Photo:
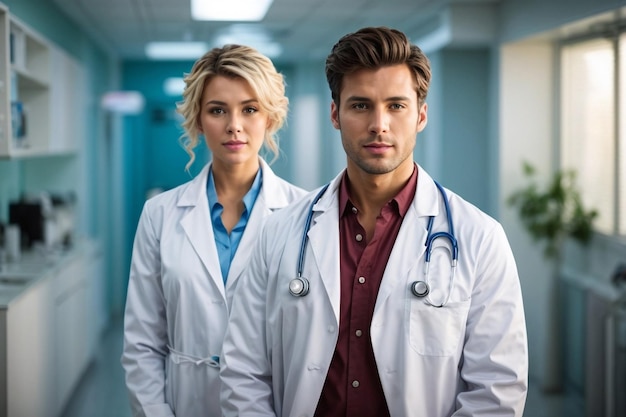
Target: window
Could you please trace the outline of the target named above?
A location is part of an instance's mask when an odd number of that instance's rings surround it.
[[[626,34],[616,37],[603,37],[565,44],[561,48],[560,62],[561,84],[561,127],[560,154],[562,167],[576,169],[585,206],[597,209],[599,214],[596,224],[597,231],[608,234],[626,234]]]

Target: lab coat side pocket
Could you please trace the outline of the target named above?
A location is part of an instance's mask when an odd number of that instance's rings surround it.
[[[419,354],[425,356],[435,356],[439,357],[452,356],[457,352],[459,344],[463,342],[470,303],[470,299],[458,302],[451,302],[440,308],[431,306],[422,298],[410,296],[408,309],[409,319],[409,337],[411,347]]]

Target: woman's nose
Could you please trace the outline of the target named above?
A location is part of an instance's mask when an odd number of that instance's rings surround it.
[[[232,114],[230,118],[229,117],[229,122],[227,126],[227,129],[228,133],[232,133],[241,132],[242,130],[242,125],[241,118],[240,116],[236,114]]]

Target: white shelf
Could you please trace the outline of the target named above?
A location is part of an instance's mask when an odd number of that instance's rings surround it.
[[[78,130],[73,128],[72,119],[80,116],[82,104],[76,81],[84,79],[82,67],[72,58],[10,14],[8,8],[0,2],[0,158],[23,158],[76,152]]]

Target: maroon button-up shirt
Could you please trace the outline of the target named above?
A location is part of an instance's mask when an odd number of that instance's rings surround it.
[[[417,169],[415,169],[408,182],[398,194],[384,206],[376,220],[375,231],[370,241],[366,243],[366,233],[357,218],[358,208],[352,204],[349,193],[349,180],[346,174],[341,180],[339,198],[340,268],[341,280],[340,317],[338,341],[315,414],[316,417],[342,417],[351,416],[368,417],[379,417],[390,416],[382,388],[373,351],[370,334],[370,327],[378,292],[385,268],[403,219],[415,195],[417,180]]]

